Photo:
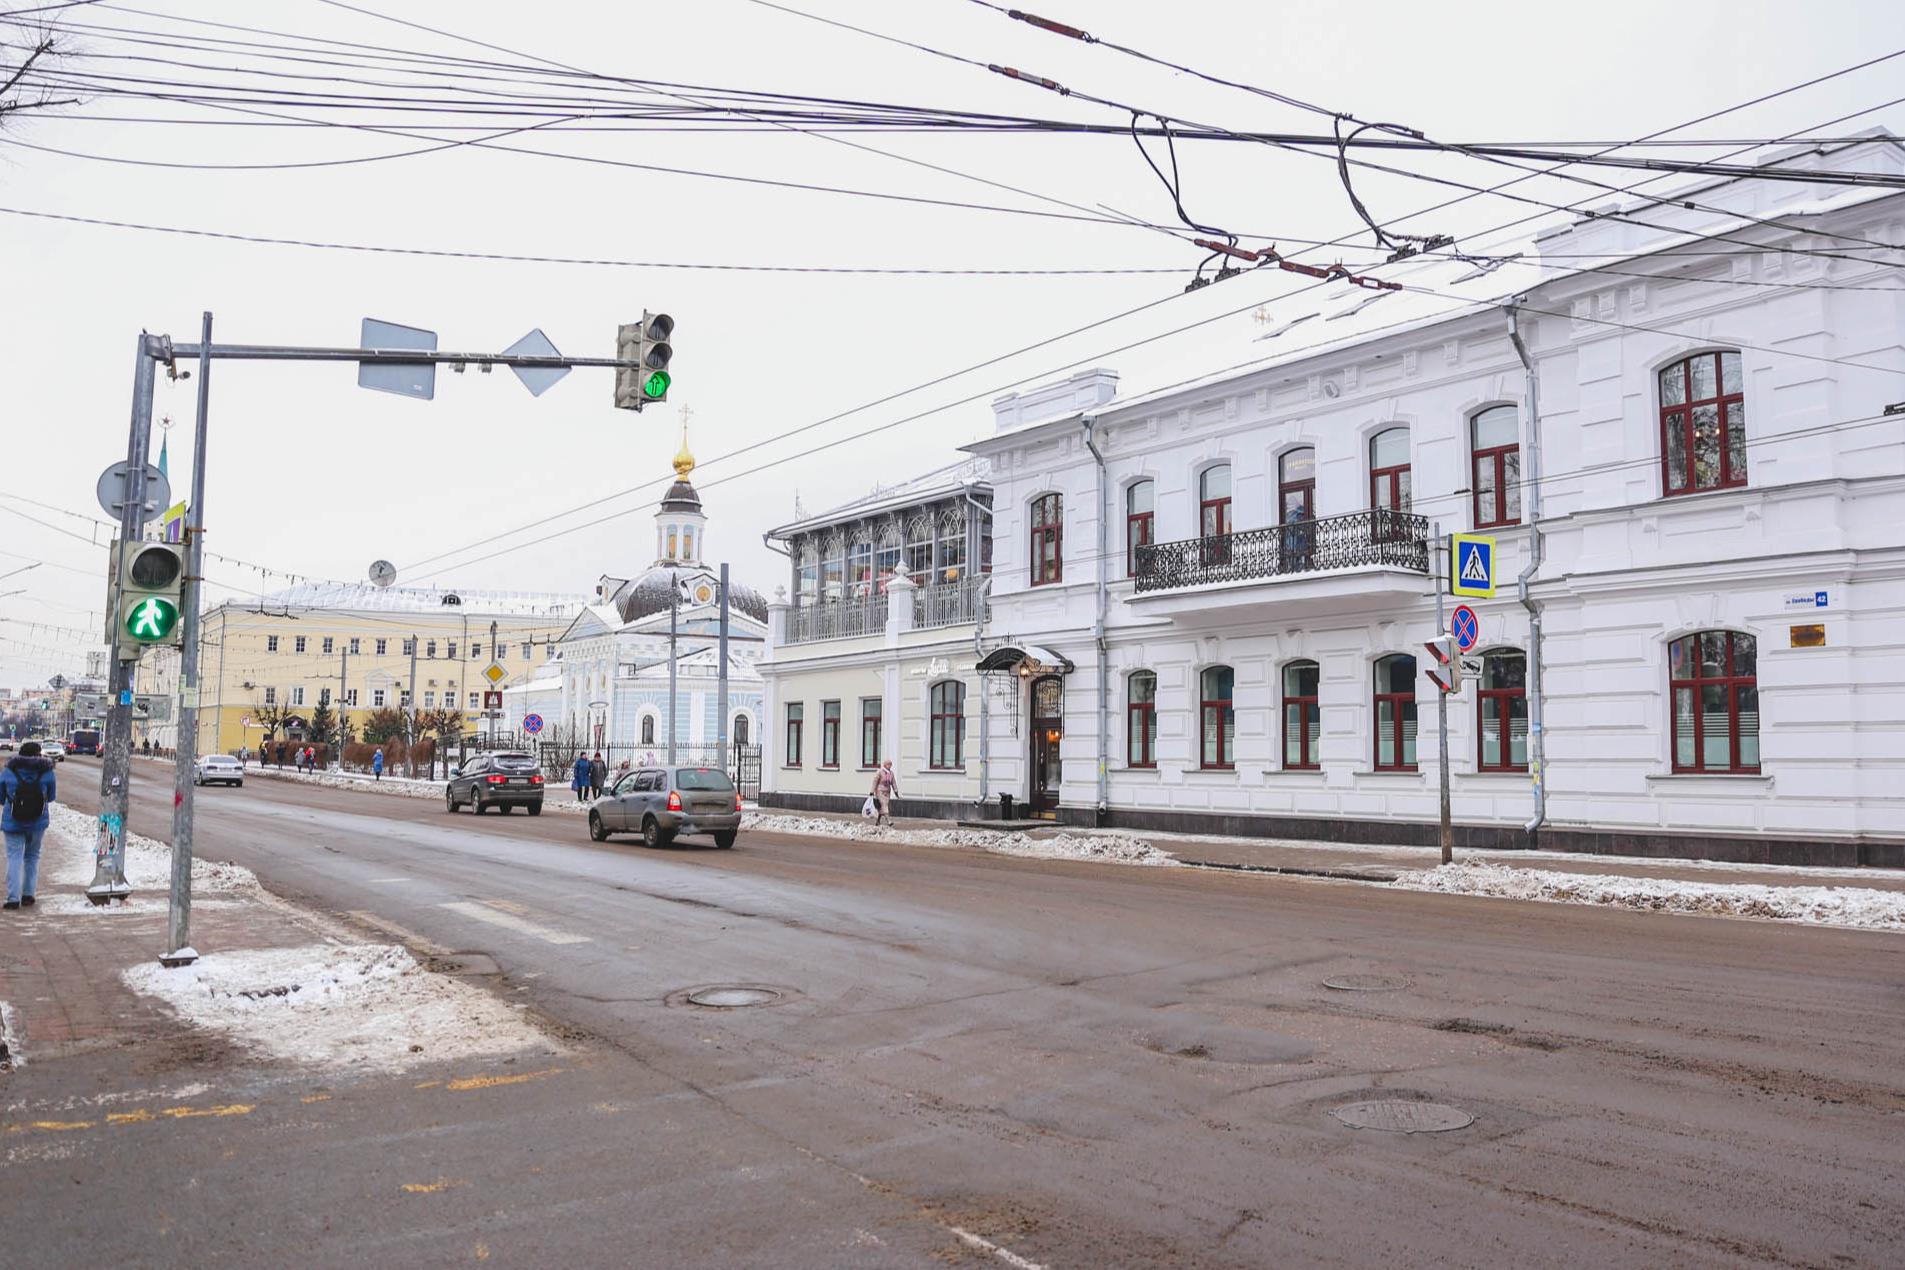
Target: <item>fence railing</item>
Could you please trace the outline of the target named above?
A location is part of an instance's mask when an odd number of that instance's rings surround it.
[[[1135,553],[1135,590],[1142,594],[1217,582],[1272,578],[1365,565],[1388,565],[1427,574],[1427,517],[1385,509],[1373,510],[1203,538],[1137,546]]]
[[[982,612],[988,575],[977,574],[953,583],[921,587],[914,594],[914,629],[928,629],[979,621]]]
[[[877,634],[885,631],[887,600],[883,594],[864,598],[803,604],[787,611],[787,640],[790,644]]]

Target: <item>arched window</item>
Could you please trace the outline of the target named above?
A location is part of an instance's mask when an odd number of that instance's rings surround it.
[[[1374,714],[1375,720],[1374,769],[1380,771],[1415,771],[1417,723],[1416,696],[1416,659],[1411,655],[1397,654],[1379,658],[1374,667]]]
[[[1030,566],[1031,586],[1060,583],[1062,579],[1062,497],[1055,492],[1041,496],[1033,501],[1030,508],[1031,529],[1030,536],[1031,559]]]
[[[929,766],[936,769],[954,769],[963,766],[964,703],[965,685],[958,681],[947,681],[933,685],[930,691],[929,744]]]
[[[1283,767],[1287,770],[1314,770],[1320,767],[1319,746],[1320,742],[1319,665],[1313,661],[1296,661],[1285,666],[1283,673]]]
[[[692,526],[684,526],[682,530],[682,542],[681,559],[691,562],[695,559],[694,550],[694,530]]]
[[[1520,523],[1519,454],[1518,418],[1515,407],[1504,405],[1481,410],[1470,421],[1472,456],[1472,480],[1474,524],[1477,529],[1516,524]]]
[[[1725,631],[1703,631],[1672,641],[1669,651],[1674,731],[1673,770],[1684,772],[1730,773],[1758,773],[1760,765],[1755,638],[1749,634]]]
[[[1374,509],[1401,512],[1408,511],[1412,503],[1409,446],[1409,430],[1405,427],[1391,427],[1375,434],[1370,440],[1370,506]]]
[[[678,543],[677,536],[678,532],[677,527],[670,525],[667,530],[667,542],[665,558],[672,561],[677,558]]]
[[[1231,470],[1229,464],[1220,464],[1204,470],[1199,479],[1200,507],[1200,535],[1207,538],[1228,536],[1232,530],[1232,491]]]
[[[656,744],[656,721],[654,716],[644,716],[641,721],[640,734],[640,743],[649,746]]]
[[[1314,448],[1305,446],[1287,451],[1278,460],[1279,491],[1278,496],[1278,523],[1290,523],[1315,519],[1315,484],[1316,462]]]
[[[873,545],[870,541],[858,540],[848,545],[846,560],[846,575],[848,587],[848,595],[854,598],[866,598],[873,593]]]
[[[1743,376],[1740,352],[1722,352],[1696,354],[1663,368],[1658,375],[1662,439],[1663,493],[1669,496],[1746,485],[1748,472],[1745,450],[1745,413],[1743,399]]]
[[[946,509],[939,515],[936,563],[938,581],[949,584],[957,581],[964,574],[967,555],[966,520],[963,509]]]
[[[1482,771],[1521,771],[1527,769],[1528,716],[1525,690],[1526,658],[1523,650],[1506,648],[1487,651],[1482,658],[1482,673],[1478,691],[1478,768]]]
[[[1147,479],[1131,483],[1126,492],[1127,575],[1137,575],[1137,547],[1154,543],[1155,488],[1152,480]]]
[[[751,725],[749,716],[739,715],[734,719],[731,731],[732,742],[735,746],[744,747],[750,745]]]
[[[1157,732],[1157,723],[1155,710],[1156,676],[1154,672],[1141,670],[1132,673],[1128,678],[1127,731],[1127,766],[1133,768],[1154,768],[1156,764],[1155,748]]]
[[[1235,672],[1228,666],[1215,666],[1205,669],[1200,677],[1200,727],[1201,739],[1200,766],[1205,769],[1228,770],[1233,767],[1235,720],[1233,693]]]

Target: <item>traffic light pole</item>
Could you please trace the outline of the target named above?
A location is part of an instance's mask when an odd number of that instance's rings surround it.
[[[191,873],[193,856],[195,769],[198,749],[197,716],[199,689],[199,640],[202,576],[204,498],[209,398],[209,358],[200,358],[190,498],[185,533],[186,558],[180,604],[181,655],[167,948],[160,961],[167,966],[190,965],[199,955],[191,946]],[[202,314],[202,347],[211,347],[212,315],[208,310]]]
[[[105,633],[109,651],[108,699],[102,748],[100,803],[95,849],[95,875],[85,894],[95,906],[131,896],[124,869],[124,839],[129,801],[132,707],[130,697],[136,659],[121,658],[116,605],[108,604]],[[159,338],[142,333],[138,338],[127,454],[127,466],[118,537],[121,555],[143,539],[146,476]],[[120,558],[111,561],[114,579],[119,576]]]
[[[1439,832],[1441,863],[1447,864],[1452,862],[1452,824],[1450,766],[1448,747],[1448,690],[1437,690],[1439,786]],[[1436,610],[1436,630],[1439,637],[1447,631],[1445,591],[1448,581],[1444,575],[1448,567],[1448,539],[1439,533],[1439,526],[1434,538],[1432,574],[1435,578]],[[1451,645],[1451,654],[1459,655]]]

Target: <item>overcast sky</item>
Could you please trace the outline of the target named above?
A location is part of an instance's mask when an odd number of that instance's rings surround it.
[[[0,143],[0,207],[193,229],[391,247],[695,264],[1002,269],[1179,269],[1181,273],[1050,277],[825,275],[432,259],[157,234],[0,214],[0,418],[0,572],[45,562],[1,584],[0,662],[0,683],[22,687],[78,665],[79,629],[98,629],[105,565],[94,479],[125,450],[135,338],[141,328],[196,340],[201,309],[214,311],[220,341],[353,345],[365,315],[436,329],[441,348],[496,352],[538,326],[567,354],[611,356],[616,325],[654,309],[676,318],[675,385],[667,405],[636,414],[612,408],[610,371],[583,370],[534,399],[508,373],[440,375],[432,403],[360,391],[349,365],[222,364],[213,369],[207,548],[273,571],[212,561],[213,600],[286,586],[292,576],[357,580],[377,557],[397,563],[400,583],[585,593],[599,575],[641,569],[654,552],[649,519],[689,406],[712,553],[765,592],[785,578],[760,536],[802,504],[811,512],[958,457],[953,447],[992,428],[988,399],[1014,380],[1098,362],[1097,352],[1233,308],[1240,315],[1106,359],[1137,390],[1246,356],[1260,302],[1282,321],[1317,306],[1315,293],[1277,303],[1304,280],[1261,272],[1180,297],[1200,253],[1154,229],[939,207],[628,170],[582,156],[1053,212],[1053,199],[1174,223],[1169,197],[1126,137],[877,134],[853,140],[969,174],[961,177],[794,132],[530,132],[505,143],[551,156],[472,148],[340,166],[217,170],[392,154],[420,143],[356,130],[111,121],[125,116],[258,121],[226,111],[99,96],[55,115],[11,119],[0,139],[97,156],[86,159]],[[1905,16],[1893,0],[1792,6],[1778,3],[1367,5],[1050,0],[1040,10],[1171,60],[1447,140],[1621,141],[1904,47]],[[540,5],[381,1],[381,11],[603,75],[1122,124],[1128,115],[744,0]],[[1231,129],[1327,130],[1327,119],[1033,30],[967,0],[795,0],[791,6],[980,60],[1019,66],[1097,96]],[[1249,144],[1180,145],[1184,207],[1196,221],[1291,242],[1342,238],[1358,226],[1329,160]],[[155,3],[152,12],[457,56],[506,56],[309,0]],[[1886,101],[1903,82],[1893,61],[1676,135],[1750,138],[1786,135]],[[1150,311],[779,441],[791,430],[1148,301],[1177,296]],[[229,81],[233,55],[162,51],[210,70],[117,62],[127,46],[76,31],[90,71]],[[1460,192],[1376,174],[1356,183],[1374,215],[1388,220]],[[186,488],[195,382],[161,380],[155,414],[171,416],[174,489]],[[1529,212],[1498,198],[1479,198],[1408,225],[1422,232],[1472,233]],[[74,23],[281,42],[102,5],[71,11]],[[1392,161],[1455,180],[1492,185],[1513,174],[1456,155]],[[971,396],[966,403],[812,455],[811,447]],[[1549,178],[1521,192],[1569,203],[1592,193]],[[1316,259],[1375,260],[1368,234]],[[598,506],[480,547],[478,541],[598,500]],[[1831,131],[1905,123],[1896,109],[1861,115]],[[531,546],[529,541],[616,512],[613,519]],[[1639,174],[1579,169],[1622,185]]]

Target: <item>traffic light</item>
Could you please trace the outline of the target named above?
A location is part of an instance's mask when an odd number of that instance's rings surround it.
[[[119,658],[136,659],[146,646],[178,644],[184,569],[184,547],[178,543],[138,542],[126,545],[119,555],[119,568],[115,579],[114,640]]]
[[[1444,634],[1426,643],[1425,647],[1438,665],[1425,673],[1444,693],[1459,693],[1462,685],[1460,661],[1460,650],[1453,636]]]
[[[644,405],[665,401],[672,379],[668,368],[673,352],[670,340],[674,326],[674,320],[667,314],[652,314],[645,310],[639,323],[621,325],[618,329],[617,360],[636,363],[616,370],[615,407],[640,411]]]

